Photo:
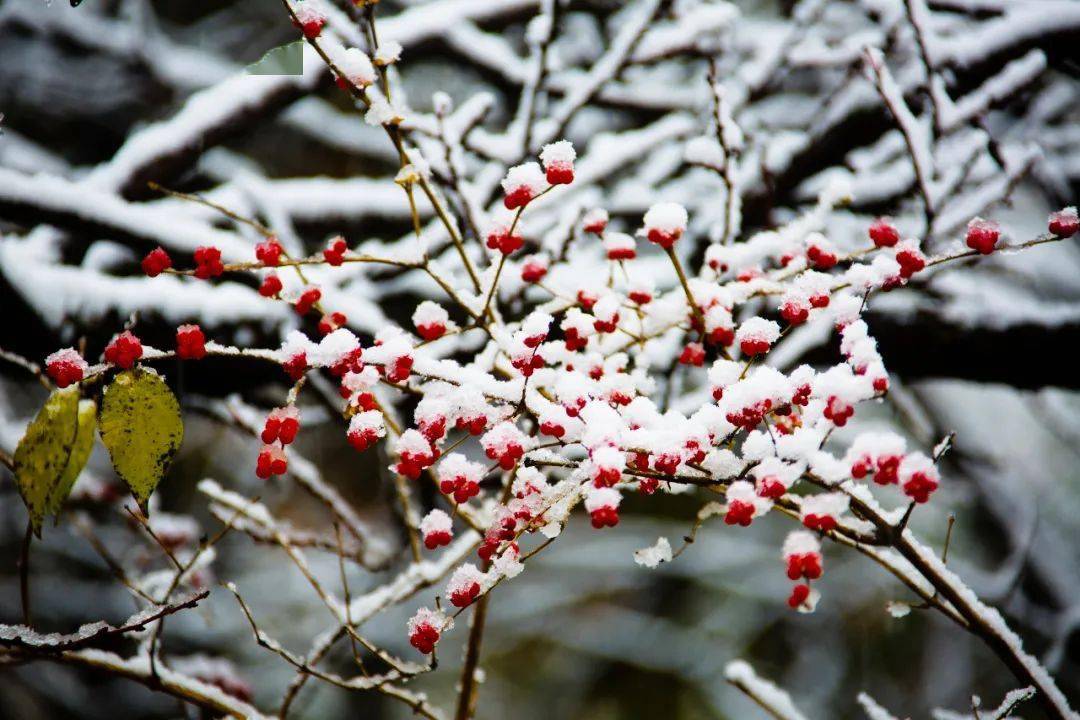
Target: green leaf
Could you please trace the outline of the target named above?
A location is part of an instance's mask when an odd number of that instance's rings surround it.
[[[297,40],[272,49],[265,54],[260,60],[247,66],[245,72],[252,75],[303,75],[303,40]]]
[[[69,495],[78,477],[85,466],[92,450],[97,419],[97,406],[93,400],[85,399],[79,402],[77,413],[77,431],[67,464],[59,482],[49,496],[46,511],[50,514],[58,516],[63,504]]]
[[[118,374],[104,392],[99,420],[99,432],[104,445],[108,449],[115,470],[131,491],[145,513],[148,499],[167,471],[183,440],[183,426],[177,399],[161,377],[151,370],[136,368]]]
[[[79,401],[78,387],[54,391],[28,427],[15,452],[14,460],[16,481],[21,495],[27,507],[35,533],[40,536],[42,521],[49,507],[49,498],[59,483],[68,464],[77,433]]]

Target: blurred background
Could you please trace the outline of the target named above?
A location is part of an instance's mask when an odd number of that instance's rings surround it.
[[[63,0],[0,0],[0,326],[0,347],[38,362],[55,349],[82,341],[93,358],[134,312],[143,341],[166,347],[178,322],[200,321],[217,341],[272,348],[297,321],[233,282],[182,299],[144,283],[137,265],[173,212],[226,228],[213,214],[149,191],[146,180],[210,196],[263,218],[299,247],[318,248],[329,233],[388,240],[409,232],[407,205],[391,183],[396,160],[381,130],[365,125],[327,78],[312,71],[284,81],[157,156],[124,144],[138,132],[177,117],[196,94],[219,85],[296,35],[274,0],[86,0],[76,9]],[[926,718],[936,706],[968,712],[973,693],[994,705],[1015,681],[985,647],[943,619],[920,611],[893,618],[886,603],[912,597],[864,557],[828,547],[822,602],[811,616],[791,613],[779,548],[789,524],[779,517],[736,532],[716,521],[677,561],[649,571],[634,564],[632,551],[687,534],[702,498],[674,494],[650,500],[628,497],[618,531],[595,532],[578,516],[555,545],[492,597],[477,717],[484,719],[751,718],[764,715],[723,680],[723,665],[740,657],[789,691],[809,718],[863,718],[854,699],[864,689],[899,717]],[[945,273],[872,307],[871,325],[895,384],[888,402],[863,410],[839,442],[860,429],[891,428],[925,449],[955,430],[939,500],[915,513],[915,531],[939,550],[954,515],[948,563],[1005,616],[1052,672],[1075,707],[1080,703],[1080,388],[1074,348],[1080,325],[1080,256],[1073,240]],[[627,70],[614,90],[579,113],[567,130],[580,149],[595,135],[694,118],[597,182],[596,195],[628,229],[660,189],[683,190],[701,236],[713,231],[719,184],[682,160],[682,142],[705,129],[710,113],[703,57],[720,54],[722,79],[768,66],[768,47],[786,50],[768,83],[755,83],[738,118],[748,133],[743,234],[791,219],[836,168],[855,178],[856,204],[829,225],[837,245],[855,247],[871,216],[888,211],[908,225],[920,219],[909,167],[902,167],[882,108],[845,94],[860,78],[847,36],[884,47],[902,68],[912,57],[912,35],[889,1],[803,3],[738,1],[739,19]],[[1053,1],[1029,28],[992,26],[1016,6],[1006,0],[931,2],[940,32],[986,51],[953,56],[947,79],[958,95],[977,88],[1011,62],[1036,53],[1037,74],[1006,83],[978,119],[1003,161],[980,159],[962,183],[968,216],[987,210],[1019,241],[1043,232],[1047,213],[1075,200],[1080,183],[1079,20]],[[223,541],[205,580],[215,591],[199,609],[169,620],[164,650],[178,665],[225,657],[260,707],[274,708],[294,669],[261,648],[219,579],[236,581],[266,630],[299,653],[332,621],[283,553],[235,532]],[[293,483],[254,478],[258,441],[221,417],[222,400],[267,409],[287,390],[276,368],[212,361],[159,366],[182,401],[187,431],[181,455],[158,492],[158,512],[198,525],[195,536],[220,529],[194,484],[206,476],[264,502],[297,527],[327,531],[326,510]],[[478,132],[494,133],[512,117],[521,92],[527,28],[537,2],[437,2],[422,24],[423,3],[382,1],[377,10],[406,47],[396,78],[418,112],[430,112],[432,92],[445,91],[459,105],[481,91],[492,97]],[[162,559],[116,505],[117,482],[99,446],[75,492],[71,513],[33,548],[33,595],[38,626],[61,632],[98,619],[119,620],[137,609],[88,539],[90,532],[129,567],[150,569]],[[126,681],[56,664],[0,667],[0,718],[171,718],[192,716],[173,700]],[[404,547],[384,457],[354,454],[327,407],[311,399],[298,449],[392,544]],[[598,0],[562,6],[552,86],[571,87],[628,19],[622,2]],[[414,286],[394,276],[356,278],[340,288],[359,334],[408,317],[418,298]],[[409,708],[374,693],[350,693],[310,682],[295,703],[292,718],[407,718]],[[16,562],[26,514],[7,473],[0,482],[0,623],[20,619]],[[46,393],[22,368],[0,361],[0,448],[11,452]],[[465,633],[463,622],[441,647],[440,670],[414,683],[436,702],[454,697]],[[407,655],[404,622],[430,591],[371,621],[365,631],[379,644]],[[804,336],[776,362],[829,362],[837,348]],[[135,224],[93,192],[164,212]],[[391,578],[406,557],[384,572],[349,571],[354,595]],[[312,553],[318,574],[336,588],[336,557]],[[663,3],[668,23],[706,3]],[[341,644],[327,666],[347,673],[349,651]],[[483,148],[468,160],[483,172]],[[419,499],[428,508],[437,500],[425,489]],[[1017,715],[1042,717],[1033,703]],[[944,248],[948,226],[931,238]]]

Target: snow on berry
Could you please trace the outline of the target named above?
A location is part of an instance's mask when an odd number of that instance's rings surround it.
[[[381,371],[387,380],[392,383],[401,383],[408,379],[411,373],[414,361],[414,349],[406,334],[398,333],[382,339],[377,340],[375,345],[366,351],[365,357],[372,363],[381,367]]]
[[[442,493],[453,496],[456,503],[463,503],[478,495],[480,489],[479,485],[485,473],[485,468],[482,464],[470,461],[463,455],[459,453],[450,453],[438,464],[438,474],[439,488]]]
[[[781,298],[779,308],[780,316],[790,325],[798,325],[804,323],[809,317],[812,306],[809,295],[800,288],[790,288]]]
[[[439,509],[433,509],[423,518],[419,525],[419,529],[422,535],[425,547],[430,550],[442,546],[449,545],[453,537],[451,518],[447,513]]]
[[[124,331],[114,337],[104,350],[104,360],[123,369],[130,369],[143,354],[143,347],[139,338],[129,331]]]
[[[407,623],[407,630],[410,644],[423,654],[431,654],[440,638],[441,632],[452,626],[452,621],[448,620],[443,613],[424,607],[417,610]]]
[[[701,367],[704,363],[706,354],[704,347],[701,343],[691,342],[685,345],[677,361],[681,364],[697,367]]]
[[[327,16],[319,0],[301,0],[293,5],[293,11],[295,16],[294,23],[302,32],[305,37],[309,39],[318,38],[327,21]]]
[[[787,602],[790,608],[798,610],[801,613],[812,613],[816,607],[817,603],[820,598],[820,594],[816,589],[812,589],[809,584],[797,584],[793,588]]]
[[[447,585],[446,593],[453,605],[460,608],[466,607],[478,598],[485,579],[484,574],[473,563],[466,563],[455,570]]]
[[[906,279],[925,268],[926,264],[926,258],[919,248],[917,241],[913,240],[904,240],[895,247],[895,253],[894,258],[900,267],[900,273],[901,277]]]
[[[986,220],[980,217],[976,217],[969,221],[966,231],[965,240],[967,246],[981,254],[987,255],[993,252],[1000,236],[1000,228],[995,222]]]
[[[450,324],[449,316],[446,310],[440,305],[431,301],[423,301],[417,307],[412,316],[412,320],[420,336],[426,341],[432,341],[443,336]]]
[[[46,372],[56,385],[60,388],[65,388],[82,380],[90,367],[82,356],[73,348],[68,347],[51,353],[46,359]]]
[[[840,258],[835,247],[825,236],[820,233],[811,233],[806,240],[807,249],[806,254],[808,261],[816,268],[820,270],[825,270],[834,267]]]
[[[524,259],[521,270],[521,278],[523,282],[531,284],[539,282],[547,275],[549,264],[548,258],[544,255],[540,254],[535,254],[529,256]]]
[[[565,139],[545,145],[540,154],[540,159],[546,175],[546,181],[552,185],[569,184],[574,180],[574,168],[573,164],[576,157],[576,153],[571,143]]]
[[[612,446],[604,446],[594,450],[590,457],[591,477],[595,487],[613,487],[622,479],[622,471],[625,466],[626,458],[624,452]]]
[[[498,461],[500,467],[505,470],[509,470],[513,468],[523,455],[525,449],[529,444],[529,439],[512,423],[507,420],[498,424],[483,435],[480,441],[488,458]]]
[[[597,333],[611,333],[615,331],[620,319],[620,297],[613,293],[606,293],[593,305],[592,312],[594,319],[594,328]]]
[[[802,473],[803,467],[786,463],[775,457],[766,457],[751,470],[751,474],[755,480],[756,491],[760,496],[772,500],[776,500],[783,496],[799,477]]]
[[[256,475],[262,479],[268,479],[273,476],[284,474],[287,470],[287,458],[284,449],[280,444],[275,442],[262,447],[257,460]]]
[[[905,456],[906,443],[903,437],[892,433],[870,433],[861,433],[855,438],[844,456],[844,462],[849,466],[851,478],[861,480],[872,476],[875,483],[882,485],[896,484],[898,480],[898,469]]]
[[[780,328],[778,324],[760,317],[752,317],[740,325],[736,333],[735,338],[739,345],[741,352],[748,356],[756,356],[767,352],[780,335]]]
[[[787,568],[787,575],[790,580],[797,580],[804,578],[811,580],[818,579],[822,574],[822,557],[819,539],[813,533],[803,530],[792,530],[787,536],[783,544],[782,556]]]
[[[394,449],[399,458],[399,462],[392,467],[394,471],[411,479],[417,479],[424,468],[431,466],[437,458],[437,452],[428,440],[418,430],[409,428],[397,438]]]
[[[602,208],[593,208],[584,215],[582,222],[582,228],[584,232],[599,235],[603,234],[609,221],[609,216],[607,211]]]
[[[567,350],[573,352],[582,350],[587,346],[590,337],[596,333],[592,318],[584,313],[579,309],[575,307],[567,310],[560,325],[565,335],[565,346]]]
[[[634,237],[625,233],[613,232],[605,235],[603,239],[603,246],[608,259],[614,261],[621,261],[632,260],[636,258],[636,241]]]
[[[664,202],[652,205],[643,217],[643,233],[649,241],[666,249],[670,249],[686,230],[688,218],[685,208],[681,204],[670,202]]]
[[[1080,218],[1078,215],[1076,207],[1070,206],[1051,214],[1048,221],[1048,229],[1050,233],[1059,238],[1069,238],[1076,234],[1080,228]]]
[[[370,58],[366,53],[357,48],[340,49],[340,45],[336,51],[332,54],[332,58],[341,75],[339,79],[339,85],[350,84],[360,89],[364,89],[376,81],[377,75]]]
[[[181,359],[199,360],[205,357],[207,353],[205,348],[206,338],[199,325],[189,324],[178,326],[176,333],[177,357]]]
[[[600,487],[592,486],[586,491],[585,504],[586,511],[590,514],[592,526],[596,529],[607,527],[614,527],[619,523],[618,508],[622,498],[619,491],[611,487]]]
[[[628,285],[627,290],[627,297],[633,302],[640,306],[648,305],[656,295],[655,282],[651,277],[645,276],[637,278],[633,278]]]
[[[920,453],[914,453],[904,457],[898,469],[899,483],[904,493],[918,504],[928,502],[929,496],[939,487],[940,479],[936,466],[930,458]]]
[[[269,413],[266,419],[260,436],[264,444],[271,444],[276,441],[284,445],[291,444],[295,438],[300,426],[299,421],[299,410],[294,404],[279,408],[276,408]]]
[[[505,194],[504,205],[510,211],[524,206],[546,189],[547,185],[545,173],[536,162],[528,162],[509,169],[501,184]]]
[[[739,480],[731,484],[726,491],[726,509],[724,518],[725,524],[732,525],[749,526],[755,518],[764,514],[772,508],[772,501],[758,494],[753,484],[744,480]]]
[[[377,410],[368,410],[355,414],[350,420],[346,437],[351,446],[358,451],[364,451],[384,436],[386,432],[382,413]]]
[[[395,63],[399,61],[403,50],[402,46],[399,42],[391,40],[387,40],[380,43],[376,49],[373,59],[376,65],[384,67]]]
[[[159,246],[147,254],[140,263],[143,271],[147,276],[152,278],[157,276],[166,270],[172,267],[172,259],[164,249]]]
[[[840,518],[848,508],[849,497],[839,492],[808,495],[801,500],[800,516],[803,523],[808,529],[826,532],[835,529]]]
[[[486,244],[489,249],[496,250],[504,255],[509,255],[523,247],[524,239],[518,231],[512,217],[502,217],[496,216],[489,224],[486,239]]]
[[[735,341],[735,327],[731,312],[724,306],[717,304],[708,308],[704,314],[704,321],[705,339],[709,344],[724,347],[730,346]]]

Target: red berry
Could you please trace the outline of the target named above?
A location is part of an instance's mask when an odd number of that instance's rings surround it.
[[[281,245],[277,242],[276,238],[271,237],[262,243],[256,245],[255,250],[256,257],[264,266],[271,267],[275,267],[279,265],[283,249]]]
[[[143,259],[141,265],[144,272],[148,277],[155,277],[162,273],[163,271],[172,267],[172,259],[164,249],[159,246],[146,255]]]
[[[206,357],[205,338],[204,333],[198,325],[188,324],[178,327],[176,334],[177,356],[182,359],[198,360]]]
[[[283,287],[281,280],[276,274],[270,274],[265,277],[258,290],[259,294],[265,297],[275,297],[280,293]]]
[[[338,312],[331,312],[323,315],[318,324],[318,330],[321,335],[327,335],[341,327],[347,323],[347,317],[344,313]]]
[[[543,279],[547,273],[548,268],[540,262],[530,261],[525,263],[522,268],[521,277],[522,281],[528,283],[536,283]]]
[[[792,609],[796,609],[804,604],[810,595],[810,586],[805,584],[800,584],[794,586],[788,600],[788,604]]]
[[[344,260],[344,256],[348,249],[347,243],[344,238],[338,236],[331,240],[329,246],[323,251],[323,255],[328,264],[332,266],[339,266],[343,264]]]
[[[78,352],[72,348],[65,348],[49,355],[46,359],[46,370],[49,376],[60,389],[83,380],[88,366],[86,362]]]
[[[1076,234],[1080,228],[1080,219],[1075,208],[1070,207],[1053,213],[1049,218],[1048,227],[1050,233],[1060,238],[1067,238]]]
[[[297,314],[303,315],[310,311],[321,298],[321,292],[318,288],[312,287],[308,287],[302,293],[296,302],[294,307]]]
[[[996,223],[979,218],[975,218],[968,224],[966,236],[966,243],[968,247],[984,255],[992,253],[1000,236],[1000,230]]]
[[[135,361],[142,357],[143,349],[140,341],[131,331],[124,331],[113,339],[105,349],[104,356],[106,361],[124,369],[129,369],[134,365]]]
[[[679,359],[679,363],[696,367],[700,367],[704,364],[705,356],[705,351],[702,344],[693,342],[687,344],[680,355]]]
[[[876,247],[894,247],[899,241],[899,232],[889,218],[882,217],[875,220],[869,227],[869,236]]]

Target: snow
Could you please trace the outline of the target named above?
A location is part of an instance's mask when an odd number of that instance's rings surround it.
[[[649,568],[657,568],[661,563],[672,561],[672,549],[668,540],[666,537],[660,537],[654,545],[634,552],[634,561],[639,565]]]
[[[728,663],[724,668],[724,675],[726,680],[742,689],[763,705],[780,720],[806,720],[805,716],[796,708],[789,694],[770,681],[759,676],[749,664],[741,660],[736,660]]]

